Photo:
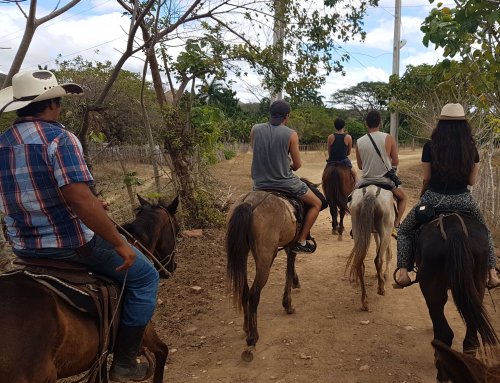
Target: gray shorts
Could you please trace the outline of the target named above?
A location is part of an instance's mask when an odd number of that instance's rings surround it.
[[[254,190],[263,190],[267,191],[271,190],[279,192],[295,198],[299,198],[306,194],[309,189],[306,183],[305,183],[298,178],[295,178],[273,182],[268,182],[264,185],[262,184],[258,185],[254,185]]]

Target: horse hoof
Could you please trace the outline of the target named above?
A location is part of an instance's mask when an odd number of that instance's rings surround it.
[[[338,230],[334,228],[332,230],[332,234],[338,234]]]
[[[253,358],[253,354],[251,350],[244,350],[241,355],[241,359],[246,362],[252,362]]]
[[[296,312],[295,308],[291,307],[290,308],[286,310],[287,314],[294,314]]]
[[[343,239],[342,233],[341,235],[339,232],[338,237],[338,241],[342,241]]]
[[[293,284],[292,287],[294,289],[300,289],[301,287],[300,283],[296,283],[298,284]]]
[[[369,311],[369,309],[368,304],[363,304],[361,310],[364,311]]]
[[[380,295],[384,296],[385,294],[385,289],[379,289],[377,293]]]

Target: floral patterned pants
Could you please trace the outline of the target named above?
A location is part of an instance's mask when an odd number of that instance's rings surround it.
[[[451,195],[440,194],[427,190],[421,198],[421,202],[429,203],[435,206],[439,204],[439,209],[448,210],[468,211],[473,217],[486,226],[484,219],[477,205],[469,192],[461,194]],[[415,211],[416,207],[413,207],[401,224],[398,231],[397,248],[397,268],[413,268],[409,263],[412,258],[413,252],[413,244],[415,232],[420,225],[415,218]],[[488,244],[489,248],[488,263],[489,268],[495,267],[496,263],[496,258],[494,251],[493,243],[490,231],[488,229]]]

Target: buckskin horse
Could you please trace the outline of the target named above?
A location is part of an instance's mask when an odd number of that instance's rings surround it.
[[[348,196],[353,190],[356,183],[349,167],[341,164],[327,164],[323,172],[322,179],[322,185],[325,197],[327,199],[332,219],[332,234],[338,234],[338,240],[342,240],[342,236],[344,231],[344,226],[343,222],[345,214],[349,212],[348,207]]]
[[[365,267],[364,262],[369,248],[372,232],[376,242],[376,256],[374,261],[376,269],[378,284],[377,294],[385,295],[385,282],[388,277],[388,268],[392,255],[390,245],[391,235],[395,217],[394,205],[392,192],[375,185],[370,185],[356,190],[352,193],[352,198],[349,208],[351,213],[352,227],[352,231],[354,242],[354,246],[347,261],[346,270],[350,265],[350,276],[352,281],[359,281],[362,293],[361,297],[362,309],[368,311],[368,301],[364,279]],[[382,271],[385,262],[385,269]]]
[[[102,356],[99,322],[97,317],[80,311],[71,305],[56,292],[37,280],[22,272],[0,274],[0,383],[55,383],[57,379],[68,377],[88,371],[88,382],[108,382],[105,349]],[[134,233],[146,248],[164,262],[162,266],[171,274],[175,268],[175,238],[178,228],[174,215],[178,204],[177,197],[170,205],[161,200],[156,204],[150,204],[142,199],[134,221],[125,226],[129,232]],[[169,347],[157,335],[151,322],[146,329],[143,341],[143,352],[152,363],[151,352],[154,356],[154,370],[149,371],[149,377],[153,374],[153,383],[163,383],[163,374]]]
[[[415,255],[417,267],[417,277],[423,295],[425,299],[433,326],[434,338],[451,348],[454,334],[444,315],[444,307],[448,298],[448,289],[450,289],[457,309],[466,325],[466,332],[463,342],[463,351],[470,354],[475,354],[480,344],[488,347],[498,344],[498,338],[490,322],[483,304],[488,266],[488,240],[486,227],[473,218],[464,214],[453,213],[449,214],[441,214],[438,219],[432,221],[422,227],[417,239]],[[446,381],[450,378],[443,367],[439,354],[436,354],[437,381]],[[478,338],[478,332],[481,338],[481,343]]]
[[[299,281],[295,268],[296,253],[290,250],[299,231],[298,224],[294,214],[294,208],[288,200],[270,192],[260,191],[254,191],[241,196],[234,204],[229,212],[226,241],[227,257],[227,271],[228,287],[231,291],[234,304],[244,312],[244,327],[247,346],[241,356],[244,361],[249,362],[253,360],[253,352],[259,337],[257,326],[257,311],[261,292],[267,282],[273,262],[280,248],[284,248],[287,255],[286,279],[282,303],[285,310],[289,315],[296,312],[292,305],[291,289],[300,287]],[[255,262],[255,278],[249,289],[247,271],[247,260],[250,250]]]

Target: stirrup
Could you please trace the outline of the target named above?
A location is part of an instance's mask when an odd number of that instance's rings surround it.
[[[397,281],[396,275],[400,268],[396,268],[393,274],[393,278],[395,283],[393,283],[393,288],[396,289],[402,289],[406,287],[408,287],[416,283],[418,283],[418,279],[416,277],[412,282],[410,279],[410,282],[403,284]]]

